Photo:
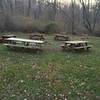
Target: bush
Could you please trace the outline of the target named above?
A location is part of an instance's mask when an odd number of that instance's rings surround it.
[[[59,26],[60,25],[55,22],[50,22],[52,23],[48,23],[45,27],[45,32],[48,33],[59,33],[61,31]]]

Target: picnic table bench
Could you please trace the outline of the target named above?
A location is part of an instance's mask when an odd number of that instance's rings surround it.
[[[29,38],[33,40],[44,40],[45,39],[43,34],[31,34]]]
[[[42,50],[42,46],[44,43],[44,41],[36,40],[25,39],[19,38],[10,38],[6,39],[7,43],[5,44],[4,45],[8,47],[17,48],[30,49],[38,50]]]
[[[69,36],[66,35],[56,34],[54,38],[55,40],[60,41],[69,41]]]
[[[88,50],[93,46],[89,45],[88,46],[88,41],[65,41],[63,45],[61,45],[61,46],[64,51],[67,50],[77,50],[75,51],[80,50]]]

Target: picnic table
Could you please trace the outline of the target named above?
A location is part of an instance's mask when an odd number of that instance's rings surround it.
[[[7,41],[7,43],[3,45],[7,45],[5,46],[10,47],[17,48],[15,47],[19,48],[23,48],[24,50],[24,48],[31,49],[41,50],[42,48],[43,43],[44,45],[44,41],[36,40],[25,39],[19,38],[10,38],[6,39]]]
[[[66,35],[56,34],[54,38],[55,40],[62,41],[69,41],[69,36]]]
[[[88,41],[65,41],[63,45],[61,45],[62,49],[65,50],[76,50],[74,51],[81,50],[88,50],[92,47],[89,45],[88,46]]]
[[[2,42],[6,42],[7,37],[8,38],[10,38],[14,37],[15,39],[16,35],[12,34],[8,34],[10,35],[2,35],[0,39]]]
[[[3,40],[4,39],[13,37],[17,37],[15,36],[17,35],[11,34],[7,35],[2,35]]]
[[[43,34],[31,34],[29,38],[33,40],[44,40],[45,39]]]

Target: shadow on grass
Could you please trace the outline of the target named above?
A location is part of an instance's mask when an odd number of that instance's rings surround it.
[[[7,50],[14,52],[18,52],[21,53],[19,52],[23,53],[36,54],[42,54],[43,52],[43,50],[37,49],[30,49],[18,48],[7,48]]]
[[[76,53],[77,54],[89,54],[93,52],[93,50],[62,50],[62,52],[67,53],[65,52],[74,54]]]
[[[7,48],[7,50],[14,52],[24,53],[35,54],[40,54],[38,55],[42,54],[55,53],[59,53],[57,52],[61,53],[65,53],[64,54],[66,53],[71,54],[75,54],[73,55],[78,54],[87,55],[95,52],[93,51],[95,50],[63,50],[59,48],[55,48],[57,49],[53,48],[52,49],[50,48],[36,49],[31,49],[23,48],[19,48],[15,47],[17,48]]]

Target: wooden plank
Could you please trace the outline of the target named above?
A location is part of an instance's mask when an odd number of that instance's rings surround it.
[[[16,38],[9,38],[5,40],[12,41],[16,41],[27,42],[34,43],[43,44],[44,42],[45,41],[37,40],[32,40],[28,39]]]
[[[73,47],[73,49],[78,49],[76,50],[81,49],[88,49],[92,47],[93,46],[82,46],[80,47]]]
[[[12,34],[8,34],[10,35],[2,35],[3,40],[4,39],[14,37],[15,39],[16,35]]]
[[[66,41],[63,43],[70,44],[78,44],[83,43],[81,44],[88,43],[88,41],[87,41]]]

